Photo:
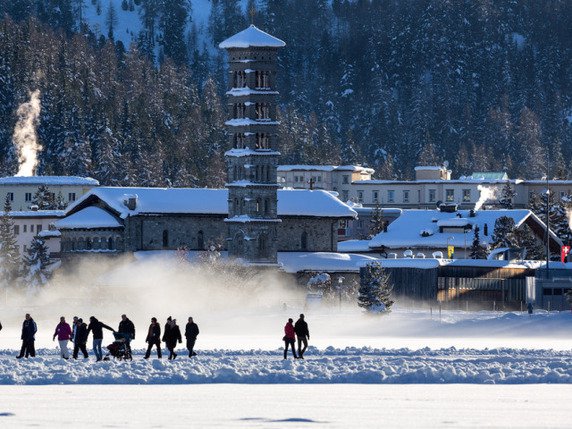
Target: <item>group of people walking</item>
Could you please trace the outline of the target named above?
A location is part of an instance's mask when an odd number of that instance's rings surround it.
[[[66,321],[64,316],[60,317],[60,321],[56,327],[53,336],[53,341],[58,340],[60,351],[60,356],[64,359],[70,359],[68,347],[70,340],[73,345],[72,357],[77,360],[80,350],[84,358],[88,359],[87,343],[89,335],[92,332],[93,342],[93,352],[97,361],[103,360],[102,342],[103,338],[103,329],[107,329],[115,334],[119,333],[131,355],[130,342],[135,339],[135,324],[123,313],[117,331],[99,320],[94,315],[89,318],[89,325],[84,322],[82,318],[75,316],[71,326]],[[16,358],[24,358],[35,357],[35,336],[37,332],[37,325],[30,314],[26,314],[21,333],[22,347]],[[175,320],[168,316],[162,339],[170,353],[169,360],[174,359],[178,356],[175,352],[176,344],[182,342],[181,332]],[[146,339],[148,346],[145,359],[149,358],[152,347],[156,345],[158,358],[162,358],[161,347],[161,328],[154,316],[151,321]],[[190,316],[185,331],[189,358],[197,355],[193,348],[200,330],[197,325]]]
[[[287,359],[287,352],[290,345],[294,359],[304,359],[303,356],[308,346],[308,341],[310,338],[309,329],[304,314],[300,314],[299,318],[294,325],[293,323],[293,319],[289,318],[284,328],[285,336],[284,334],[283,341],[285,342],[284,355],[284,359]],[[297,337],[298,353],[296,355],[295,343]]]
[[[180,329],[175,319],[169,316],[165,325],[162,340],[169,351],[169,360],[173,360],[178,356],[175,350],[177,343],[182,343],[182,337]],[[147,359],[150,357],[153,346],[157,347],[156,348],[158,358],[162,358],[161,344],[161,328],[155,317],[152,316],[146,339],[148,346],[144,358]],[[189,317],[185,329],[186,346],[188,351],[188,357],[190,358],[197,355],[194,348],[199,331],[198,325],[194,322],[192,317]]]
[[[103,339],[103,328],[116,334],[120,333],[131,356],[130,342],[135,339],[135,327],[133,322],[123,313],[117,331],[91,315],[88,326],[81,317],[74,316],[71,327],[66,321],[64,316],[60,317],[60,321],[56,327],[53,336],[53,342],[57,337],[60,350],[60,356],[64,359],[70,359],[68,345],[70,340],[73,344],[72,358],[77,360],[80,350],[86,360],[89,356],[86,345],[90,332],[93,337],[93,351],[97,361],[101,361],[103,357],[102,343]],[[144,358],[148,360],[155,345],[157,357],[162,359],[161,341],[163,341],[169,351],[169,360],[174,360],[178,355],[175,351],[177,343],[182,344],[182,334],[176,320],[169,316],[165,324],[162,337],[161,333],[161,327],[156,317],[152,317],[146,336],[147,349]],[[309,329],[304,314],[300,314],[299,318],[294,325],[293,319],[289,318],[284,328],[284,359],[286,359],[289,347],[295,359],[303,359],[310,337]],[[21,333],[22,347],[16,359],[35,357],[35,336],[37,332],[37,325],[30,314],[26,314]],[[185,329],[186,346],[189,359],[196,355],[194,349],[199,330],[198,325],[189,316]],[[297,338],[297,352],[294,344]]]

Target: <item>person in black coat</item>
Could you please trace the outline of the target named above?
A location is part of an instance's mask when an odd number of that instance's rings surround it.
[[[308,341],[310,337],[308,326],[307,322],[304,319],[304,314],[300,314],[299,318],[294,325],[294,329],[296,334],[298,346],[298,358],[303,359],[303,355],[306,350],[308,346]],[[305,346],[302,348],[302,344]]]
[[[88,353],[86,347],[88,336],[88,327],[86,323],[84,323],[82,318],[78,318],[75,324],[74,331],[74,348],[72,357],[77,360],[78,356],[80,349],[85,359],[89,358],[88,357]]]
[[[87,331],[87,336],[91,332],[93,332],[93,349],[96,356],[96,361],[101,361],[103,358],[103,353],[101,345],[103,338],[103,328],[115,332],[112,328],[105,324],[101,322],[93,316],[91,316]]]
[[[176,322],[176,318],[168,321],[165,327],[165,331],[163,336],[163,340],[170,353],[168,359],[170,360],[176,358],[177,354],[174,352],[177,342],[181,343],[182,339],[180,329]]]
[[[130,342],[135,339],[135,327],[132,321],[124,314],[121,316],[122,320],[119,324],[117,332],[123,334],[124,334],[126,342],[125,343],[127,349],[131,352]]]
[[[35,339],[35,335],[37,331],[37,326],[35,322],[29,314],[25,314],[25,319],[22,326],[22,333],[21,335],[22,345],[20,353],[16,358],[20,358],[24,357],[27,358],[30,356],[35,358],[35,349],[34,345]]]
[[[186,345],[189,352],[189,358],[197,355],[194,351],[194,348],[197,336],[199,335],[199,330],[198,325],[194,322],[192,317],[189,317],[186,326],[185,333],[186,341]]]
[[[154,316],[151,320],[151,323],[148,330],[148,334],[146,338],[146,342],[148,343],[148,347],[144,358],[147,359],[149,358],[153,345],[155,345],[157,349],[157,355],[159,359],[162,357],[161,348],[161,330],[160,326],[157,322],[157,320]]]

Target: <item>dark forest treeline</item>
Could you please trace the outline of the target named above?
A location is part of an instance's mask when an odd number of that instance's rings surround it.
[[[545,174],[547,154],[551,154],[552,176],[567,177],[572,153],[572,126],[566,118],[572,114],[572,2],[565,0],[332,0],[264,0],[254,18],[257,25],[288,42],[280,57],[281,143],[284,163],[364,163],[377,169],[379,178],[411,178],[414,165],[448,161],[457,175],[486,170],[506,170],[511,177],[539,178]],[[107,38],[92,34],[82,23],[77,11],[82,0],[0,0],[0,119],[0,151],[2,174],[10,174],[16,169],[11,141],[17,106],[28,98],[28,91],[41,89],[42,111],[38,132],[45,149],[41,156],[41,173],[91,175],[105,184],[219,186],[224,182],[224,54],[210,47],[248,25],[239,0],[214,0],[208,28],[198,30],[192,23],[192,11],[187,0],[127,0],[127,7],[134,7],[144,24],[137,45],[126,49],[121,43],[113,43],[113,19],[108,20]],[[199,46],[198,40],[207,40],[209,47]]]

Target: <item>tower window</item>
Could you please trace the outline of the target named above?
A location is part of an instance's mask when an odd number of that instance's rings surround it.
[[[268,149],[269,147],[269,141],[268,134],[264,133],[256,133],[256,149]]]
[[[238,103],[234,105],[234,118],[237,119],[241,119],[245,117],[246,113],[246,106],[242,103]]]
[[[269,112],[270,111],[268,103],[256,103],[256,119],[259,120],[266,120],[270,119]]]
[[[168,248],[169,246],[169,237],[168,230],[163,230],[162,237],[162,247],[164,248]]]
[[[233,87],[235,88],[239,88],[246,87],[246,75],[244,71],[235,71],[233,77]]]
[[[239,149],[243,149],[245,146],[245,137],[244,133],[235,133],[234,136],[234,145],[233,143],[234,148]]]
[[[267,71],[257,71],[255,75],[256,77],[256,88],[265,89],[269,89],[270,87],[269,76],[269,72]]]

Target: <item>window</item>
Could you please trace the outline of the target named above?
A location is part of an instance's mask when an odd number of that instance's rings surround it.
[[[269,77],[269,72],[267,71],[256,71],[255,75],[256,79],[256,85],[255,83],[256,88],[268,89],[270,88]]]
[[[342,183],[345,184],[349,184],[349,175],[343,175],[342,178]]]
[[[301,235],[301,250],[303,250],[303,251],[307,250],[307,242],[308,236],[306,231],[303,231]]]
[[[322,177],[321,176],[317,176],[317,182],[322,182]]]
[[[403,202],[405,203],[409,203],[409,195],[410,191],[408,190],[404,190],[403,193]]]
[[[465,202],[470,202],[471,200],[471,190],[469,189],[463,189],[462,194],[462,201]]]
[[[395,190],[388,190],[387,193],[387,199],[388,203],[394,203],[395,201]]]
[[[27,226],[25,223],[23,226],[23,233],[26,233],[27,231]]]
[[[197,235],[197,247],[199,250],[203,250],[204,248],[204,235],[202,230],[200,230]]]
[[[27,245],[23,245],[23,252],[26,252],[27,250]]]
[[[359,203],[363,203],[363,195],[364,191],[363,190],[359,190],[357,191],[358,201]]]
[[[434,189],[429,189],[428,201],[431,202],[436,202],[436,190]]]
[[[31,202],[32,200],[32,193],[25,193],[25,201],[27,202]]]
[[[268,149],[269,147],[269,141],[268,134],[264,133],[256,133],[256,144],[255,148],[258,149]]]
[[[168,230],[163,230],[162,237],[162,244],[163,248],[168,248],[169,246],[169,237]]]
[[[42,229],[43,229],[41,224],[37,225],[36,226],[36,233],[38,233],[42,231]]]
[[[241,119],[245,117],[246,113],[246,108],[245,104],[241,103],[238,103],[234,105],[234,118],[237,119]]]
[[[446,189],[445,192],[445,201],[448,202],[454,202],[454,189]]]
[[[349,191],[347,190],[342,190],[342,201],[346,202],[349,201]]]
[[[71,202],[75,201],[76,199],[76,193],[68,193],[68,201]]]
[[[256,103],[255,107],[256,117],[257,120],[268,120],[270,119],[269,112],[269,105],[266,103]]]
[[[15,235],[19,235],[20,231],[20,226],[18,225],[14,225],[14,233]]]
[[[14,201],[14,193],[12,192],[8,192],[7,195],[10,201]]]
[[[373,191],[372,192],[372,200],[374,203],[378,203],[379,201],[379,191],[375,190]]]
[[[417,202],[420,203],[421,201],[421,190],[418,190],[417,195]]]
[[[246,87],[246,75],[244,71],[235,71],[233,77],[233,87],[235,88],[239,88]]]
[[[113,239],[112,237],[109,237],[107,242],[107,246],[108,250],[113,250],[113,244],[114,246]]]
[[[30,225],[30,232],[32,232],[33,234],[34,230],[34,225],[32,225],[34,224]]]
[[[234,136],[234,145],[233,143],[234,148],[239,149],[243,149],[245,144],[245,137],[244,133],[235,133]]]

